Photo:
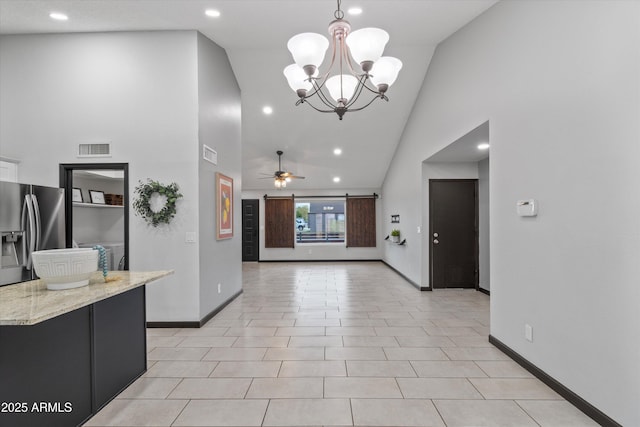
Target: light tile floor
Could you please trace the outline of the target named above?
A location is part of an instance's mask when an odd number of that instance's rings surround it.
[[[584,427],[598,425],[489,343],[489,296],[472,290],[441,290],[421,293],[380,262],[346,263],[244,263],[243,268],[244,293],[200,329],[148,329],[148,371],[85,425],[90,426],[420,426],[501,426]]]

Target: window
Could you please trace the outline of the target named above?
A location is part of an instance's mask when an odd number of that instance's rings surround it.
[[[265,248],[294,248],[296,244],[321,243],[342,244],[348,247],[376,247],[376,207],[375,202],[377,194],[370,196],[326,196],[318,198],[314,196],[301,197],[297,202],[295,196],[287,197],[270,197],[265,195]]]
[[[295,202],[295,239],[298,244],[309,243],[344,243],[346,226],[345,221],[345,202],[342,200],[310,200]]]

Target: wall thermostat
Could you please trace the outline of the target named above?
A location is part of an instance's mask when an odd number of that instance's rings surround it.
[[[535,199],[529,199],[525,200],[517,200],[517,215],[525,217],[532,217],[537,216],[538,204]]]

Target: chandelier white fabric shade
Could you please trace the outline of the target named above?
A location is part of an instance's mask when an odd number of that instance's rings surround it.
[[[330,23],[329,28],[331,43],[322,35],[315,33],[302,33],[294,36],[288,41],[287,46],[293,57],[295,64],[288,65],[283,71],[289,85],[299,98],[296,105],[306,103],[318,112],[336,112],[341,120],[346,112],[363,110],[378,98],[388,101],[386,92],[395,81],[403,63],[397,58],[382,56],[390,35],[385,31],[377,28],[365,28],[351,32],[351,25],[344,18],[344,14],[340,8],[341,0],[337,0],[337,9],[334,14],[335,20]],[[331,45],[331,61],[325,73],[319,71],[330,43]],[[370,100],[357,104],[359,97],[365,90],[373,96]],[[313,99],[323,104],[319,107],[312,104]],[[335,74],[331,73],[334,65],[338,65]]]

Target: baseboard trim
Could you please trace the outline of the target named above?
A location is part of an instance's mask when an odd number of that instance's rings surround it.
[[[145,324],[147,328],[200,328],[200,322],[198,321],[149,321]]]
[[[478,287],[478,291],[487,295],[490,295],[490,291],[480,287]]]
[[[430,291],[433,289],[430,287],[425,287],[421,286],[410,279],[402,273],[392,266],[383,260],[380,260],[381,262],[400,276],[405,280],[418,289],[418,290],[423,291]]]
[[[240,290],[233,295],[222,304],[208,314],[200,320],[200,324],[199,328],[203,326],[217,314],[221,311],[228,305],[232,302],[239,296],[244,292],[241,288]]]
[[[228,305],[232,302],[240,295],[244,292],[242,289],[236,293],[215,309],[209,313],[199,321],[169,321],[147,322],[146,325],[147,328],[199,328],[203,326],[217,314],[221,311]]]
[[[284,259],[280,260],[259,260],[258,262],[262,263],[266,263],[295,262],[295,263],[302,262],[330,262],[334,263],[351,262],[384,262],[380,259],[292,259]]]
[[[489,342],[495,346],[536,377],[577,408],[602,426],[611,427],[622,427],[622,426],[591,404],[571,390],[539,368],[493,336],[489,334]]]

